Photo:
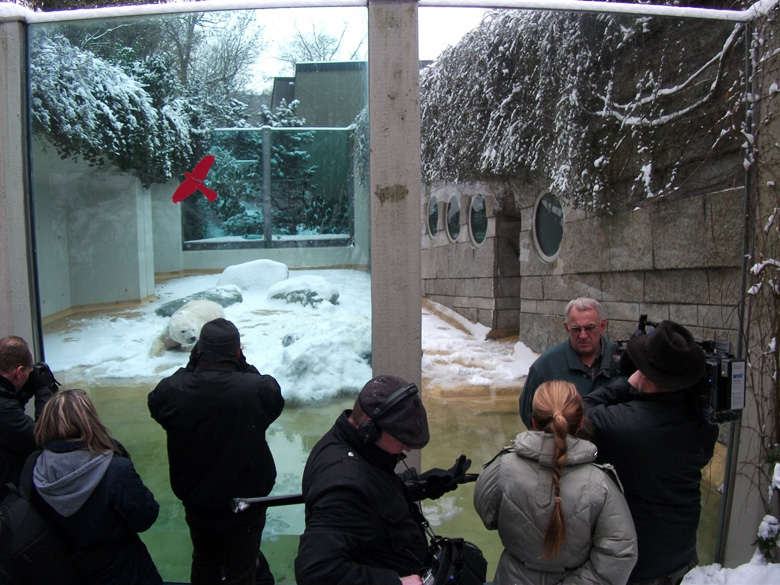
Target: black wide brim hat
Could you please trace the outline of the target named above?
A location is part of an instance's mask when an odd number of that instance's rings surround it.
[[[691,387],[704,376],[706,369],[706,357],[688,329],[672,321],[662,321],[651,333],[630,338],[627,344],[627,353],[638,370],[653,383],[662,388],[669,390],[681,390]]]

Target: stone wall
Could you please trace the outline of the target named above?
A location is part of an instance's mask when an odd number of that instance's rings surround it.
[[[533,239],[534,203],[546,191],[537,186],[497,182],[453,185],[444,183],[425,186],[422,201],[422,272],[424,296],[446,305],[471,320],[490,327],[496,336],[516,332],[532,350],[540,352],[563,339],[562,316],[567,301],[578,296],[591,296],[602,302],[609,320],[607,335],[614,339],[625,338],[635,330],[640,314],[646,314],[651,321],[670,319],[684,324],[700,339],[727,339],[736,345],[742,282],[744,191],[741,187],[714,193],[674,199],[661,198],[647,200],[643,206],[624,211],[598,215],[564,207],[565,221],[560,252],[552,262],[544,262],[536,251]],[[469,199],[478,192],[487,198],[489,225],[486,241],[478,246],[472,242],[467,229]],[[445,223],[446,201],[454,195],[461,201],[461,233],[455,242],[447,236]],[[440,207],[437,235],[431,236],[427,221],[427,205],[432,195],[437,197]]]
[[[738,317],[737,307],[741,297],[744,190],[737,188],[722,192],[674,200],[662,199],[650,200],[642,208],[606,215],[591,215],[565,208],[566,217],[560,254],[552,263],[543,263],[534,250],[532,222],[534,204],[526,200],[521,207],[523,222],[520,238],[521,309],[519,315],[520,338],[535,351],[542,351],[564,338],[562,323],[565,305],[572,297],[589,296],[600,300],[608,318],[608,337],[615,339],[625,338],[635,330],[640,314],[646,314],[651,321],[670,319],[687,326],[697,338],[737,341]]]
[[[778,380],[779,347],[777,341],[780,324],[780,292],[777,287],[780,267],[772,262],[780,259],[780,215],[780,108],[780,4],[775,3],[768,11],[766,16],[755,23],[753,49],[754,82],[751,88],[753,113],[750,129],[755,138],[749,171],[750,211],[751,228],[749,232],[748,287],[745,334],[745,355],[749,363],[746,393],[746,407],[733,436],[734,454],[731,459],[730,482],[725,486],[726,495],[731,494],[726,512],[726,544],[723,564],[730,567],[745,562],[753,553],[756,531],[766,513],[779,517],[777,490],[771,488],[776,449],[780,435],[778,428],[778,399],[780,388]]]
[[[424,296],[451,308],[471,320],[490,327],[495,336],[517,333],[517,320],[520,307],[520,271],[517,242],[520,229],[519,216],[501,213],[507,187],[502,184],[479,183],[464,185],[449,183],[439,183],[432,185],[424,186],[421,210],[422,283]],[[469,213],[472,197],[482,195],[485,199],[488,222],[487,232],[483,243],[477,243],[472,236],[469,226]],[[448,236],[446,222],[447,204],[453,196],[460,202],[460,233],[454,240]],[[436,235],[432,234],[428,222],[428,204],[432,197],[437,197],[439,212]],[[510,208],[515,207],[510,196]]]

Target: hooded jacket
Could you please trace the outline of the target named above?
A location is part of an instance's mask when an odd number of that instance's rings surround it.
[[[137,534],[150,528],[158,516],[159,507],[153,495],[143,483],[129,458],[111,451],[99,454],[87,451],[82,443],[66,441],[54,441],[47,444],[36,462],[33,472],[33,502],[63,538],[74,557],[77,570],[85,577],[85,583],[97,585],[144,585],[161,584],[162,580],[145,546]]]
[[[487,529],[497,529],[504,548],[496,569],[493,585],[539,585],[562,584],[624,585],[636,561],[637,550],[634,526],[626,503],[615,476],[592,463],[596,457],[596,447],[588,441],[567,437],[568,455],[561,472],[560,494],[566,531],[562,550],[558,556],[549,560],[542,559],[544,538],[552,513],[554,497],[550,464],[554,448],[554,437],[549,433],[530,431],[518,435],[511,446],[503,450],[480,474],[475,487],[474,506]]]

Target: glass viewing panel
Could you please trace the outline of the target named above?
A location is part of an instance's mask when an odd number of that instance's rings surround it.
[[[561,202],[555,195],[549,193],[542,196],[537,203],[534,214],[533,235],[539,254],[545,262],[551,262],[557,257],[562,241],[565,221],[563,208]]]
[[[592,217],[598,213],[627,212],[651,198],[725,192],[744,182],[742,125],[744,117],[745,24],[683,18],[525,10],[420,7],[419,31],[420,55],[421,163],[425,194],[440,185],[456,184],[461,192],[481,192],[488,185],[487,202],[508,211],[499,213],[496,237],[511,238],[520,251],[495,258],[489,273],[496,291],[511,289],[517,273],[539,279],[538,258],[523,253],[527,245],[534,246],[540,257],[550,263],[560,251],[563,238],[584,228],[574,224],[564,229],[564,209],[571,218]],[[463,451],[484,464],[522,429],[515,419],[503,418],[502,406],[486,407],[474,418],[466,401],[462,407],[449,398],[441,375],[427,377],[423,370],[423,383],[436,390],[426,397],[433,410],[440,394],[447,402],[439,418],[451,424],[423,452],[424,461],[446,460]],[[445,264],[434,241],[422,238],[423,265],[436,267],[423,281],[434,300],[468,289],[463,283],[485,276],[486,265],[469,254],[448,254]],[[703,565],[714,561],[721,500],[717,488],[723,480],[724,444],[716,445],[716,457],[702,484],[702,514],[697,541],[698,555]],[[494,568],[502,549],[494,533],[486,532],[472,508],[471,489],[464,485],[452,494],[454,514],[439,526],[439,532],[457,534],[479,544]],[[575,297],[578,293],[577,284],[592,268],[568,263],[554,269]],[[450,203],[443,209],[450,238],[459,235],[458,204]],[[481,305],[464,303],[471,319]],[[474,242],[480,232],[469,216]],[[458,292],[446,293],[458,281]],[[485,389],[473,387],[475,398]],[[532,221],[518,221],[532,212]],[[564,242],[575,251],[578,242]],[[511,324],[513,317],[504,312],[503,317]]]
[[[488,218],[485,203],[485,199],[483,195],[475,195],[471,200],[469,219],[469,227],[471,236],[474,243],[478,245],[483,243],[487,234]]]
[[[209,175],[209,187],[220,195],[219,205],[214,205],[205,197],[190,197],[182,202],[183,250],[191,250],[266,247],[326,247],[351,245],[354,235],[352,161],[351,145],[355,143],[355,128],[307,128],[266,126],[262,128],[213,130],[209,153],[217,154]]]
[[[161,505],[159,520],[143,537],[165,581],[189,580],[190,541],[181,506],[170,490],[164,432],[147,414],[146,395],[161,379],[187,363],[187,351],[159,350],[177,304],[200,295],[214,300],[239,328],[248,362],[279,380],[288,405],[267,436],[279,470],[274,494],[297,493],[307,453],[371,376],[366,8],[268,9],[41,23],[29,25],[31,191],[43,357],[65,387],[85,387],[111,433],[127,447],[140,474]],[[729,102],[743,94],[738,77],[744,52],[737,24],[718,21],[517,10],[481,11],[467,28],[455,27],[452,8],[421,8],[420,41],[426,43],[440,30],[471,32],[441,44],[436,52],[421,51],[422,169],[425,182],[507,181],[506,193],[524,178],[541,180],[559,195],[542,197],[533,227],[541,253],[551,257],[561,246],[565,205],[630,207],[636,200],[675,193],[679,185],[715,192],[733,187],[736,175],[720,163],[733,160],[741,168],[740,140],[721,137],[722,123],[740,127],[742,107]],[[516,411],[489,406],[475,417],[469,401],[440,408],[432,394],[427,399],[433,441],[424,450],[426,467],[445,465],[463,451],[480,467],[519,432]],[[493,568],[502,549],[497,537],[484,529],[471,504],[472,485],[466,485],[426,506],[426,516],[437,519],[437,533],[456,534],[479,544]],[[294,584],[292,564],[303,527],[303,506],[272,508],[263,536],[263,549],[279,585]],[[704,507],[697,546],[703,565],[712,561],[717,533],[722,473],[714,469],[702,487]],[[456,195],[444,209],[448,236],[455,241],[460,234],[460,203]],[[323,32],[342,42],[313,57],[307,31]],[[454,258],[438,279],[462,279],[471,269],[465,255]],[[312,294],[288,294],[282,280]],[[293,299],[316,299],[305,306]]]
[[[461,228],[460,221],[460,203],[458,195],[454,195],[449,198],[447,205],[447,234],[452,241],[456,241],[460,233]]]
[[[142,536],[166,582],[188,582],[191,545],[181,505],[169,486],[165,433],[150,417],[145,398],[160,380],[188,362],[188,350],[164,349],[181,341],[168,326],[176,309],[193,297],[215,301],[240,330],[247,361],[278,380],[288,404],[267,437],[279,472],[273,494],[297,493],[308,451],[372,375],[367,122],[366,8],[260,9],[38,23],[29,26],[31,165],[38,288],[44,357],[64,386],[86,388],[111,434],[126,446],[142,478],[161,505],[159,520]],[[303,505],[270,510],[262,544],[278,584],[294,583],[292,564],[303,527]]]
[[[438,200],[436,196],[431,196],[428,206],[428,222],[429,232],[431,237],[435,237],[438,232],[439,210]]]

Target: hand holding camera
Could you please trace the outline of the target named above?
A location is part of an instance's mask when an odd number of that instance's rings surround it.
[[[203,353],[199,350],[197,342],[192,349],[189,356],[189,360],[185,368],[188,372],[194,372]]]
[[[60,384],[56,379],[48,365],[43,362],[36,362],[33,366],[29,376],[25,384],[17,393],[17,397],[21,404],[25,405],[31,397],[37,394],[43,390],[47,390],[55,394],[59,388]]]

